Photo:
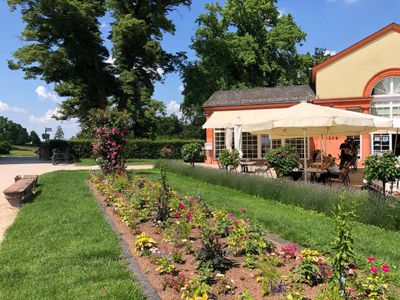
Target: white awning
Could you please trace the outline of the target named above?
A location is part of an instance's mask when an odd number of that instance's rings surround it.
[[[242,130],[246,131],[248,127],[253,124],[256,124],[275,116],[280,113],[283,109],[255,109],[253,110],[239,110],[221,111],[217,111],[213,113],[203,126],[203,129],[212,128],[212,129],[219,128],[234,128],[239,116],[242,124]]]

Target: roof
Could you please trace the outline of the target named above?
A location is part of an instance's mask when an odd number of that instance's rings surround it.
[[[386,34],[390,32],[396,32],[400,33],[400,25],[396,23],[392,23],[387,26],[372,34],[362,40],[347,48],[333,56],[329,59],[319,64],[312,69],[312,76],[311,78],[313,84],[316,80],[316,75],[318,71],[327,66],[348,55],[356,51],[366,45],[378,39]]]
[[[299,86],[273,87],[274,88],[257,88],[223,91],[217,91],[207,100],[203,106],[205,108],[214,107],[237,106],[259,105],[289,103],[297,103],[305,101],[311,101],[315,99],[315,94],[309,85],[301,85]]]

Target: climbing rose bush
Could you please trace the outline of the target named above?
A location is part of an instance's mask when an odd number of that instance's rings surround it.
[[[123,157],[123,151],[124,147],[127,143],[126,132],[117,128],[113,127],[111,128],[104,127],[96,129],[96,138],[93,144],[93,152],[96,158],[96,161],[100,166],[104,174],[114,173],[118,174],[122,172],[126,169],[125,159]]]

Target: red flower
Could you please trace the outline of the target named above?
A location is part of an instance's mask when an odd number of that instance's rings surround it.
[[[246,213],[248,211],[246,209],[242,209],[241,208],[240,213]]]
[[[375,258],[373,257],[368,257],[368,260],[370,263],[375,261]]]
[[[226,217],[230,218],[234,218],[235,217],[234,214],[228,214],[228,216]]]
[[[374,267],[370,267],[370,271],[373,273],[378,273],[378,269]]]
[[[185,207],[186,206],[182,203],[180,203],[179,206],[180,209],[184,209]]]
[[[175,218],[180,218],[181,216],[181,214],[180,213],[176,213],[175,216]]]
[[[201,201],[201,199],[199,199],[195,202],[199,204]]]
[[[234,220],[233,223],[234,225],[238,225],[238,221],[236,220]]]
[[[186,219],[188,219],[188,220],[192,219],[192,213],[191,215],[190,213],[186,215]]]
[[[248,236],[246,234],[243,238],[244,240],[248,240]]]
[[[332,276],[333,275],[333,271],[329,270],[328,269],[327,274],[328,276]]]
[[[385,273],[389,272],[389,268],[388,264],[384,263],[386,264],[383,264],[381,268],[384,273]]]
[[[229,231],[233,231],[233,227],[232,226],[228,226],[227,229]]]

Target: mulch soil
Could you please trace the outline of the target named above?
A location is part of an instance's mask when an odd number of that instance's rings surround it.
[[[143,232],[150,236],[157,242],[158,248],[168,253],[177,250],[181,251],[183,255],[184,264],[174,264],[178,271],[190,278],[196,277],[197,273],[196,267],[196,262],[194,254],[186,254],[183,247],[163,241],[163,237],[160,228],[155,226],[152,221],[140,223],[134,231],[114,213],[112,206],[107,205],[105,197],[100,194],[92,184],[88,182],[89,187],[98,201],[104,212],[113,223],[121,238],[128,246],[130,254],[137,263],[141,271],[147,278],[150,284],[156,291],[161,299],[174,300],[181,299],[181,294],[170,288],[163,289],[163,279],[168,277],[168,275],[161,275],[156,270],[158,266],[152,263],[148,256],[142,256],[134,250],[136,239],[136,235]],[[212,285],[211,294],[216,297],[214,299],[238,300],[237,292],[243,290],[248,289],[253,299],[284,299],[283,295],[263,296],[261,284],[256,279],[257,276],[256,271],[242,266],[245,257],[235,256],[227,251],[227,258],[233,262],[235,265],[224,273],[226,279],[231,282],[235,289],[235,294],[222,295],[217,293],[217,285]],[[196,252],[201,248],[201,242],[199,238],[199,230],[193,229],[191,235],[190,247]],[[299,261],[290,260],[283,266],[278,268],[282,276],[290,275],[290,271]],[[303,295],[309,299],[313,299],[322,286],[312,287],[304,286]],[[273,235],[266,236],[277,249],[289,243]],[[220,240],[221,244],[226,245],[226,239],[222,238]]]

